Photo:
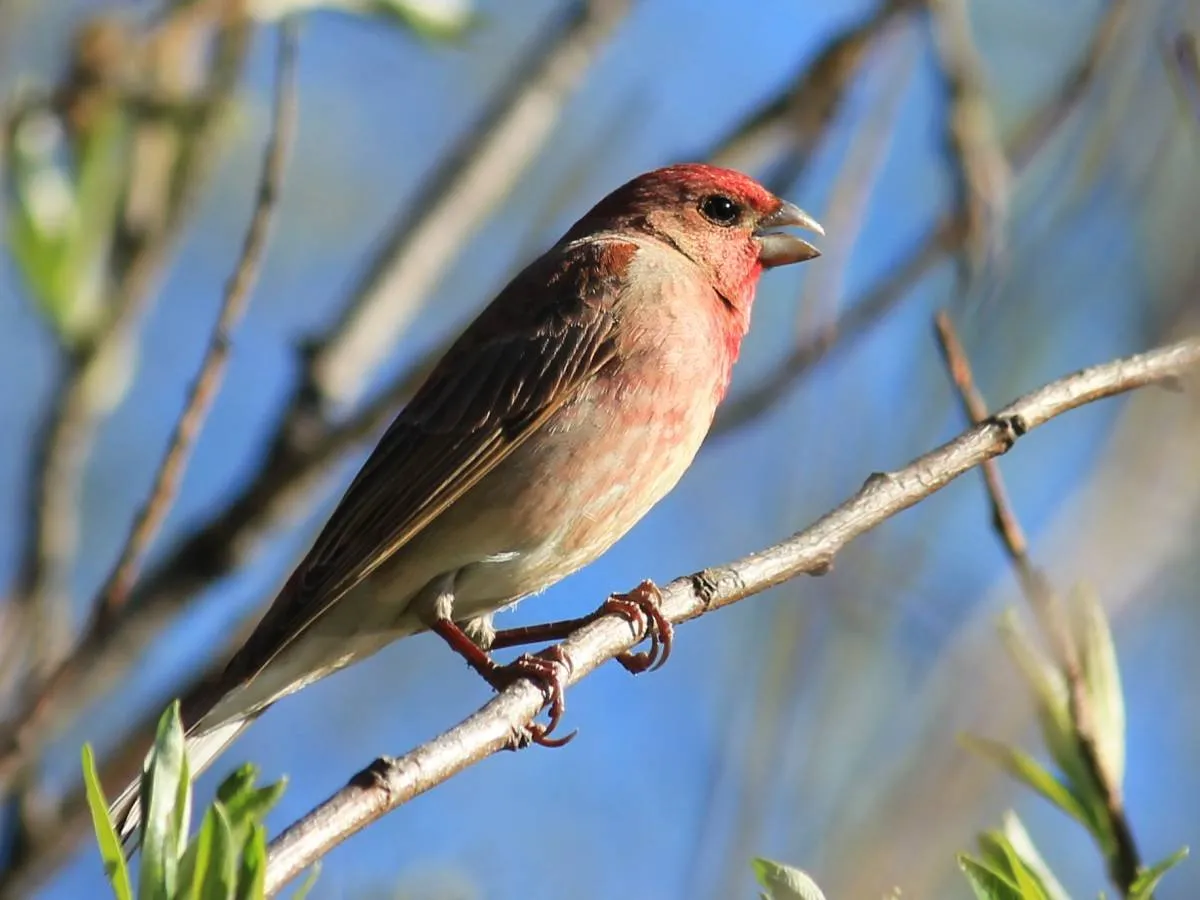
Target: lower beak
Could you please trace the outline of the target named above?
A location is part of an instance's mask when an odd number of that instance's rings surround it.
[[[815,219],[793,204],[783,200],[777,210],[760,220],[755,231],[755,238],[759,245],[759,259],[764,268],[768,268],[811,260],[821,255],[819,250],[804,240],[791,234],[772,230],[784,227],[800,227],[824,236],[824,229]]]

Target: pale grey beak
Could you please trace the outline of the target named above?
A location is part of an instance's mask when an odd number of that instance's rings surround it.
[[[800,227],[824,236],[824,229],[814,218],[790,202],[782,201],[779,208],[759,221],[754,235],[760,246],[759,259],[763,266],[767,268],[811,260],[821,255],[819,250],[803,239],[787,233],[773,231],[785,227]]]

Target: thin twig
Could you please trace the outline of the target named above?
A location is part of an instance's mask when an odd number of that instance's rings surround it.
[[[961,226],[948,218],[921,237],[913,247],[903,255],[892,271],[846,307],[841,316],[795,347],[773,372],[753,387],[732,398],[718,412],[709,439],[719,438],[758,417],[770,408],[810,371],[836,349],[846,349],[867,333],[901,302],[915,285],[944,258],[947,251],[961,240]]]
[[[236,83],[246,45],[245,24],[235,24],[222,31],[204,111],[191,126],[195,137],[185,141],[174,167],[170,200],[162,226],[152,232],[120,233],[114,243],[112,266],[115,286],[103,306],[110,311],[102,324],[76,348],[63,348],[63,369],[35,437],[27,507],[28,534],[21,558],[15,594],[25,614],[17,633],[29,636],[35,643],[32,664],[36,682],[59,654],[59,644],[70,618],[62,611],[67,601],[66,582],[77,544],[79,499],[84,468],[96,433],[108,407],[101,385],[110,378],[109,370],[126,357],[140,320],[153,294],[154,281],[177,238],[210,164],[213,128]]]
[[[985,461],[1007,452],[1022,435],[1071,409],[1150,384],[1174,379],[1200,366],[1200,337],[1192,339],[1076,372],[1020,398],[984,422],[894,472],[873,474],[858,493],[803,531],[778,544],[727,565],[710,568],[672,581],[662,591],[662,611],[672,623],[683,623],[804,574],[828,573],[836,556],[849,542],[927,497]],[[381,758],[354,776],[346,786],[282,832],[270,846],[266,894],[273,897],[283,886],[335,846],[380,817],[494,753],[511,746],[544,704],[542,690],[522,678],[458,725],[400,758]],[[580,629],[559,645],[571,685],[606,661],[631,648],[640,637],[623,618],[609,614]]]
[[[301,404],[285,417],[257,472],[217,516],[183,538],[180,544],[142,580],[113,629],[108,634],[89,633],[19,714],[0,728],[0,785],[7,780],[23,760],[36,751],[60,723],[99,695],[142,649],[198,591],[239,567],[278,526],[298,509],[302,501],[341,455],[377,434],[416,387],[440,352],[436,351],[412,367],[367,409],[350,417],[343,426],[332,427],[323,419],[305,421]],[[911,257],[849,308],[842,320],[814,337],[813,342],[797,348],[763,384],[726,403],[712,431],[715,438],[770,408],[802,375],[839,345],[865,333],[904,297],[904,292],[958,243],[960,225],[949,215],[917,242]],[[1086,57],[1100,57],[1095,45],[1108,41],[1102,29],[1094,38]],[[884,4],[897,10],[910,8],[914,0]],[[1050,103],[1061,108],[1063,90]],[[1038,140],[1049,138],[1050,131],[1041,129]]]
[[[1181,104],[1193,120],[1193,124],[1200,126],[1200,32],[1185,33],[1177,34],[1168,50],[1167,69],[1173,76]]]
[[[310,347],[303,399],[317,406],[346,407],[358,400],[369,376],[386,357],[459,252],[502,203],[551,136],[568,101],[612,32],[628,13],[632,0],[575,0],[497,97],[486,114],[455,151],[446,155],[435,173],[424,181],[420,195],[407,204],[361,281],[354,287],[337,323]]]
[[[1007,143],[1007,156],[1014,171],[1025,168],[1078,106],[1094,80],[1102,63],[1112,50],[1118,36],[1135,4],[1132,0],[1110,0],[1093,32],[1087,48],[1078,62],[1070,69],[1049,101],[1042,104]]]
[[[965,0],[927,0],[937,58],[947,96],[946,129],[946,147],[955,175],[956,204],[964,218],[966,230],[964,243],[966,271],[975,272],[1001,248],[1012,178],[1009,162],[1001,144],[991,105],[988,100],[981,56],[974,42]]]
[[[1087,771],[1100,791],[1115,850],[1107,860],[1111,879],[1123,896],[1128,896],[1141,868],[1140,854],[1123,804],[1122,785],[1111,777],[1110,769],[1102,763],[1094,728],[1095,717],[1075,641],[1061,614],[1061,606],[1048,577],[1030,559],[1027,541],[1005,487],[997,460],[983,462],[982,472],[992,511],[993,525],[1016,571],[1026,599],[1038,617],[1043,631],[1058,655],[1060,667],[1067,685],[1069,712]],[[934,318],[938,343],[969,422],[974,426],[988,421],[986,402],[974,381],[968,358],[949,316],[943,311]]]
[[[286,18],[280,28],[274,115],[264,157],[253,214],[245,236],[240,258],[228,281],[219,314],[204,359],[177,423],[147,500],[138,515],[121,554],[96,603],[94,628],[105,630],[123,606],[143,564],[151,544],[173,504],[196,441],[222,381],[228,364],[234,332],[243,316],[260,273],[284,177],[288,152],[294,138],[297,114],[295,77],[296,25]]]
[[[746,116],[708,155],[715,164],[737,169],[757,170],[771,157],[782,153],[786,158],[766,180],[767,186],[780,192],[800,177],[817,145],[840,111],[851,84],[864,63],[875,41],[889,29],[900,16],[919,6],[922,0],[884,0],[877,9],[827,42],[820,52],[798,74],[785,92]]]
[[[889,276],[885,277],[861,300],[847,306],[847,311],[838,322],[831,323],[813,337],[798,346],[760,383],[725,405],[719,414],[711,436],[719,436],[760,415],[775,404],[841,341],[841,335],[856,337],[868,332],[905,298],[909,290],[940,262],[944,255],[962,248],[969,232],[960,211],[947,214],[917,242]],[[1080,62],[1071,70],[1065,81],[1049,100],[1030,117],[1006,146],[1014,179],[1032,162],[1083,95],[1112,44],[1127,9],[1128,0],[1112,0]]]

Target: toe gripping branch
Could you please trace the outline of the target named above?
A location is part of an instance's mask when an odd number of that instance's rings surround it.
[[[549,647],[539,655],[524,654],[507,665],[499,664],[483,650],[455,623],[448,619],[440,619],[430,629],[437,634],[498,692],[520,679],[529,679],[542,691],[549,718],[545,725],[534,723],[529,726],[529,738],[531,742],[548,747],[560,747],[572,740],[576,732],[572,732],[561,738],[549,737],[558,726],[566,710],[565,695],[565,680],[570,674],[570,662],[558,645]]]
[[[654,583],[647,579],[628,593],[611,595],[594,613],[584,617],[498,631],[489,647],[493,650],[564,639],[574,631],[604,616],[615,614],[627,620],[641,638],[650,638],[650,646],[643,652],[626,651],[615,658],[631,675],[656,670],[668,661],[673,645],[674,627],[661,609],[662,593]],[[530,741],[543,746],[557,747],[567,743],[576,735],[574,731],[561,738],[550,738],[565,713],[565,680],[570,674],[570,663],[559,646],[553,645],[537,655],[524,654],[506,666],[497,663],[451,620],[440,620],[431,628],[482,677],[498,691],[521,678],[528,678],[542,689],[550,715],[547,725],[530,725]]]

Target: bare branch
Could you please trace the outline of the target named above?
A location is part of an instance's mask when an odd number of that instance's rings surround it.
[[[306,395],[320,405],[347,406],[359,398],[369,374],[377,369],[461,249],[505,199],[552,134],[566,104],[611,33],[628,12],[631,0],[588,0],[571,4],[565,17],[526,62],[475,129],[426,182],[421,194],[406,207],[331,331],[311,346]]]
[[[955,175],[957,202],[965,224],[964,249],[969,270],[976,270],[999,249],[1008,208],[1012,176],[988,99],[981,57],[973,39],[965,0],[927,0],[938,60],[947,95],[946,145]]]
[[[752,388],[732,398],[720,408],[709,437],[710,440],[727,434],[767,411],[813,368],[835,349],[849,347],[896,307],[916,284],[943,259],[947,251],[961,240],[961,228],[958,223],[947,219],[922,236],[913,249],[905,253],[894,269],[861,297],[846,305],[846,311],[836,320],[823,327],[810,339],[797,345],[770,375]]]
[[[172,506],[195,443],[223,379],[228,362],[234,332],[244,314],[261,269],[286,168],[287,154],[294,140],[297,112],[295,80],[295,25],[288,19],[281,25],[274,112],[253,212],[238,262],[227,283],[224,298],[201,367],[174,430],[166,454],[155,477],[149,498],[140,511],[120,556],[94,607],[94,628],[104,631],[124,604],[142,566],[154,538]]]
[[[104,386],[127,361],[140,319],[154,293],[154,283],[176,239],[210,163],[213,127],[236,83],[247,41],[246,24],[237,21],[221,29],[217,55],[202,111],[187,127],[193,139],[183,140],[172,167],[166,211],[156,229],[144,230],[127,221],[121,224],[114,239],[111,264],[114,286],[103,307],[109,311],[104,321],[77,347],[63,348],[63,369],[35,439],[27,509],[28,535],[21,559],[15,594],[25,613],[20,628],[11,633],[31,636],[35,678],[51,665],[66,640],[68,592],[65,585],[75,551],[78,529],[78,500],[84,467],[97,429],[109,406]],[[68,117],[82,105],[69,87],[57,101]],[[135,177],[128,188],[131,197],[139,182]],[[130,169],[141,166],[136,153]]]
[[[1060,83],[1053,97],[1042,105],[1022,126],[1007,144],[1009,163],[1015,171],[1025,168],[1077,107],[1096,76],[1101,64],[1111,51],[1135,4],[1129,0],[1109,0],[1108,5],[1095,28],[1088,46],[1081,58]]]
[[[801,575],[829,572],[837,553],[857,537],[941,489],[965,472],[1008,451],[1023,434],[1074,408],[1150,384],[1173,380],[1200,366],[1200,338],[1192,338],[1159,349],[1081,370],[1020,398],[989,419],[897,471],[872,475],[857,494],[803,531],[778,544],[727,565],[710,568],[673,581],[662,590],[662,610],[670,621],[680,624]],[[379,758],[334,795],[291,826],[271,843],[266,895],[274,896],[284,885],[336,845],[390,811],[490,755],[511,746],[545,702],[539,687],[521,679],[458,725],[400,758]],[[611,614],[583,627],[559,646],[568,661],[568,683],[575,683],[604,662],[633,647],[639,637],[625,620]]]
[[[1095,731],[1095,716],[1075,640],[1061,614],[1061,605],[1047,576],[1032,561],[1028,552],[1028,543],[1010,501],[996,459],[983,462],[982,471],[993,514],[993,525],[1016,571],[1026,599],[1040,620],[1042,629],[1055,649],[1067,687],[1070,714],[1084,763],[1104,802],[1104,810],[1115,846],[1114,852],[1108,859],[1111,879],[1124,896],[1128,896],[1141,868],[1140,854],[1123,804],[1122,787],[1102,761]],[[935,320],[938,342],[969,422],[976,426],[988,420],[985,401],[974,381],[968,358],[949,317],[945,312],[939,312]]]
[[[257,471],[220,513],[186,537],[138,585],[118,620],[105,633],[91,631],[41,687],[22,713],[0,728],[0,785],[52,734],[57,725],[102,693],[155,634],[198,592],[245,562],[271,533],[304,504],[332,466],[346,452],[376,435],[420,382],[440,353],[440,348],[413,365],[373,402],[338,426],[312,414],[313,392],[302,390],[281,423]],[[725,404],[710,436],[718,437],[770,408],[793,384],[844,340],[849,342],[866,332],[904,297],[906,291],[961,242],[961,224],[949,215],[922,237],[891,274],[851,305],[840,321],[827,327],[810,342],[797,347],[763,383]],[[919,0],[889,0],[882,5],[891,15],[911,9]],[[804,75],[789,95],[804,107],[802,87],[822,84]],[[827,49],[819,58],[837,59],[840,55]],[[1093,38],[1093,45],[1105,38],[1102,30]],[[1051,103],[1061,106],[1061,90]],[[1052,132],[1042,131],[1038,140],[1044,140]],[[1094,46],[1086,55],[1099,57]],[[746,134],[753,123],[738,130]]]
[[[789,89],[745,118],[709,155],[715,164],[745,170],[758,169],[770,157],[786,150],[787,159],[768,180],[768,186],[781,191],[803,172],[812,153],[841,108],[850,86],[866,59],[873,44],[903,14],[919,6],[922,0],[884,0],[875,11],[828,42],[813,60],[797,75]]]
[[[798,345],[762,382],[724,406],[715,423],[712,436],[718,436],[762,414],[776,403],[844,338],[850,341],[865,334],[903,300],[908,292],[949,253],[962,248],[968,236],[968,223],[960,213],[946,215],[904,255],[891,274],[885,277],[861,299],[849,304],[840,321],[830,323],[810,340]],[[1051,99],[1029,118],[1006,147],[1014,178],[1032,161],[1081,98],[1112,44],[1123,18],[1129,0],[1113,0],[1094,33],[1082,60],[1070,73]]]

